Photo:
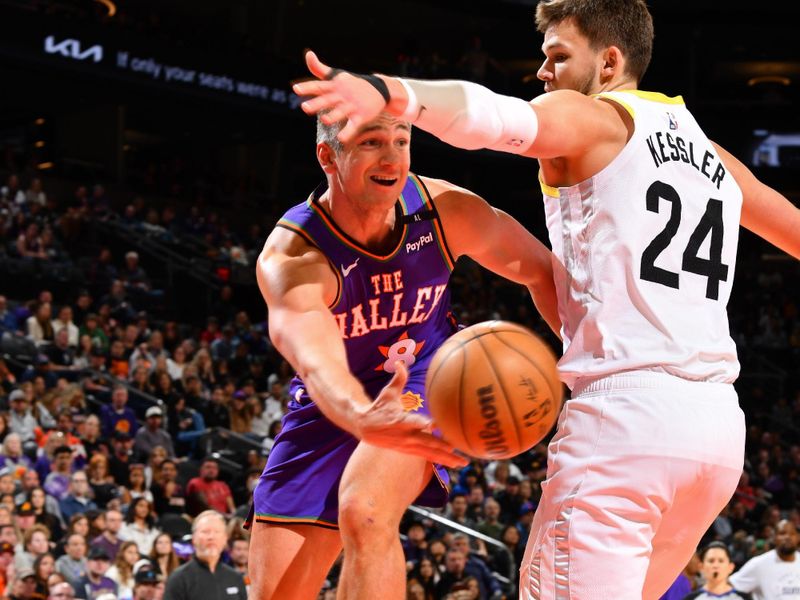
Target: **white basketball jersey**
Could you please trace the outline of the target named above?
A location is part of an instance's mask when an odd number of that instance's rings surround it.
[[[579,377],[595,378],[630,370],[659,370],[692,380],[732,383],[740,371],[735,345],[730,336],[726,308],[733,281],[742,198],[741,191],[680,97],[670,98],[654,92],[620,91],[600,94],[624,107],[633,117],[636,131],[618,156],[598,174],[576,185],[558,189],[542,184],[550,241],[557,261],[555,277],[565,352],[558,365],[563,379],[571,388]]]

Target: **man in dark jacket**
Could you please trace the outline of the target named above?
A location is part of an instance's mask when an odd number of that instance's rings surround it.
[[[247,600],[247,594],[244,579],[237,571],[220,561],[220,557],[227,544],[226,525],[224,517],[216,511],[209,510],[201,513],[194,519],[192,539],[195,553],[190,561],[173,572],[168,578],[164,597],[173,600]]]

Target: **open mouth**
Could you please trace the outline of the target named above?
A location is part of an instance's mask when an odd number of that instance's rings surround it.
[[[370,180],[376,183],[385,187],[391,187],[399,180],[396,178],[381,176],[371,176]]]

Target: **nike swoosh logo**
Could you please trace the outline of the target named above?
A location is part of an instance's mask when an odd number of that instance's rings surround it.
[[[344,277],[347,277],[352,270],[356,267],[360,259],[360,257],[359,256],[352,264],[347,267],[343,265],[341,265],[342,273]]]

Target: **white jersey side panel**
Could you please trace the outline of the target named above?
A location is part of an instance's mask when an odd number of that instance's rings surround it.
[[[634,117],[635,132],[621,153],[600,173],[577,185],[555,189],[543,184],[547,225],[555,259],[556,283],[562,322],[571,324],[563,329],[564,353],[559,365],[563,380],[572,388],[578,378],[594,378],[630,370],[659,370],[692,380],[732,383],[740,371],[735,345],[730,336],[726,309],[733,281],[742,198],[741,191],[681,99],[648,92],[609,92],[601,95],[624,106]]]

